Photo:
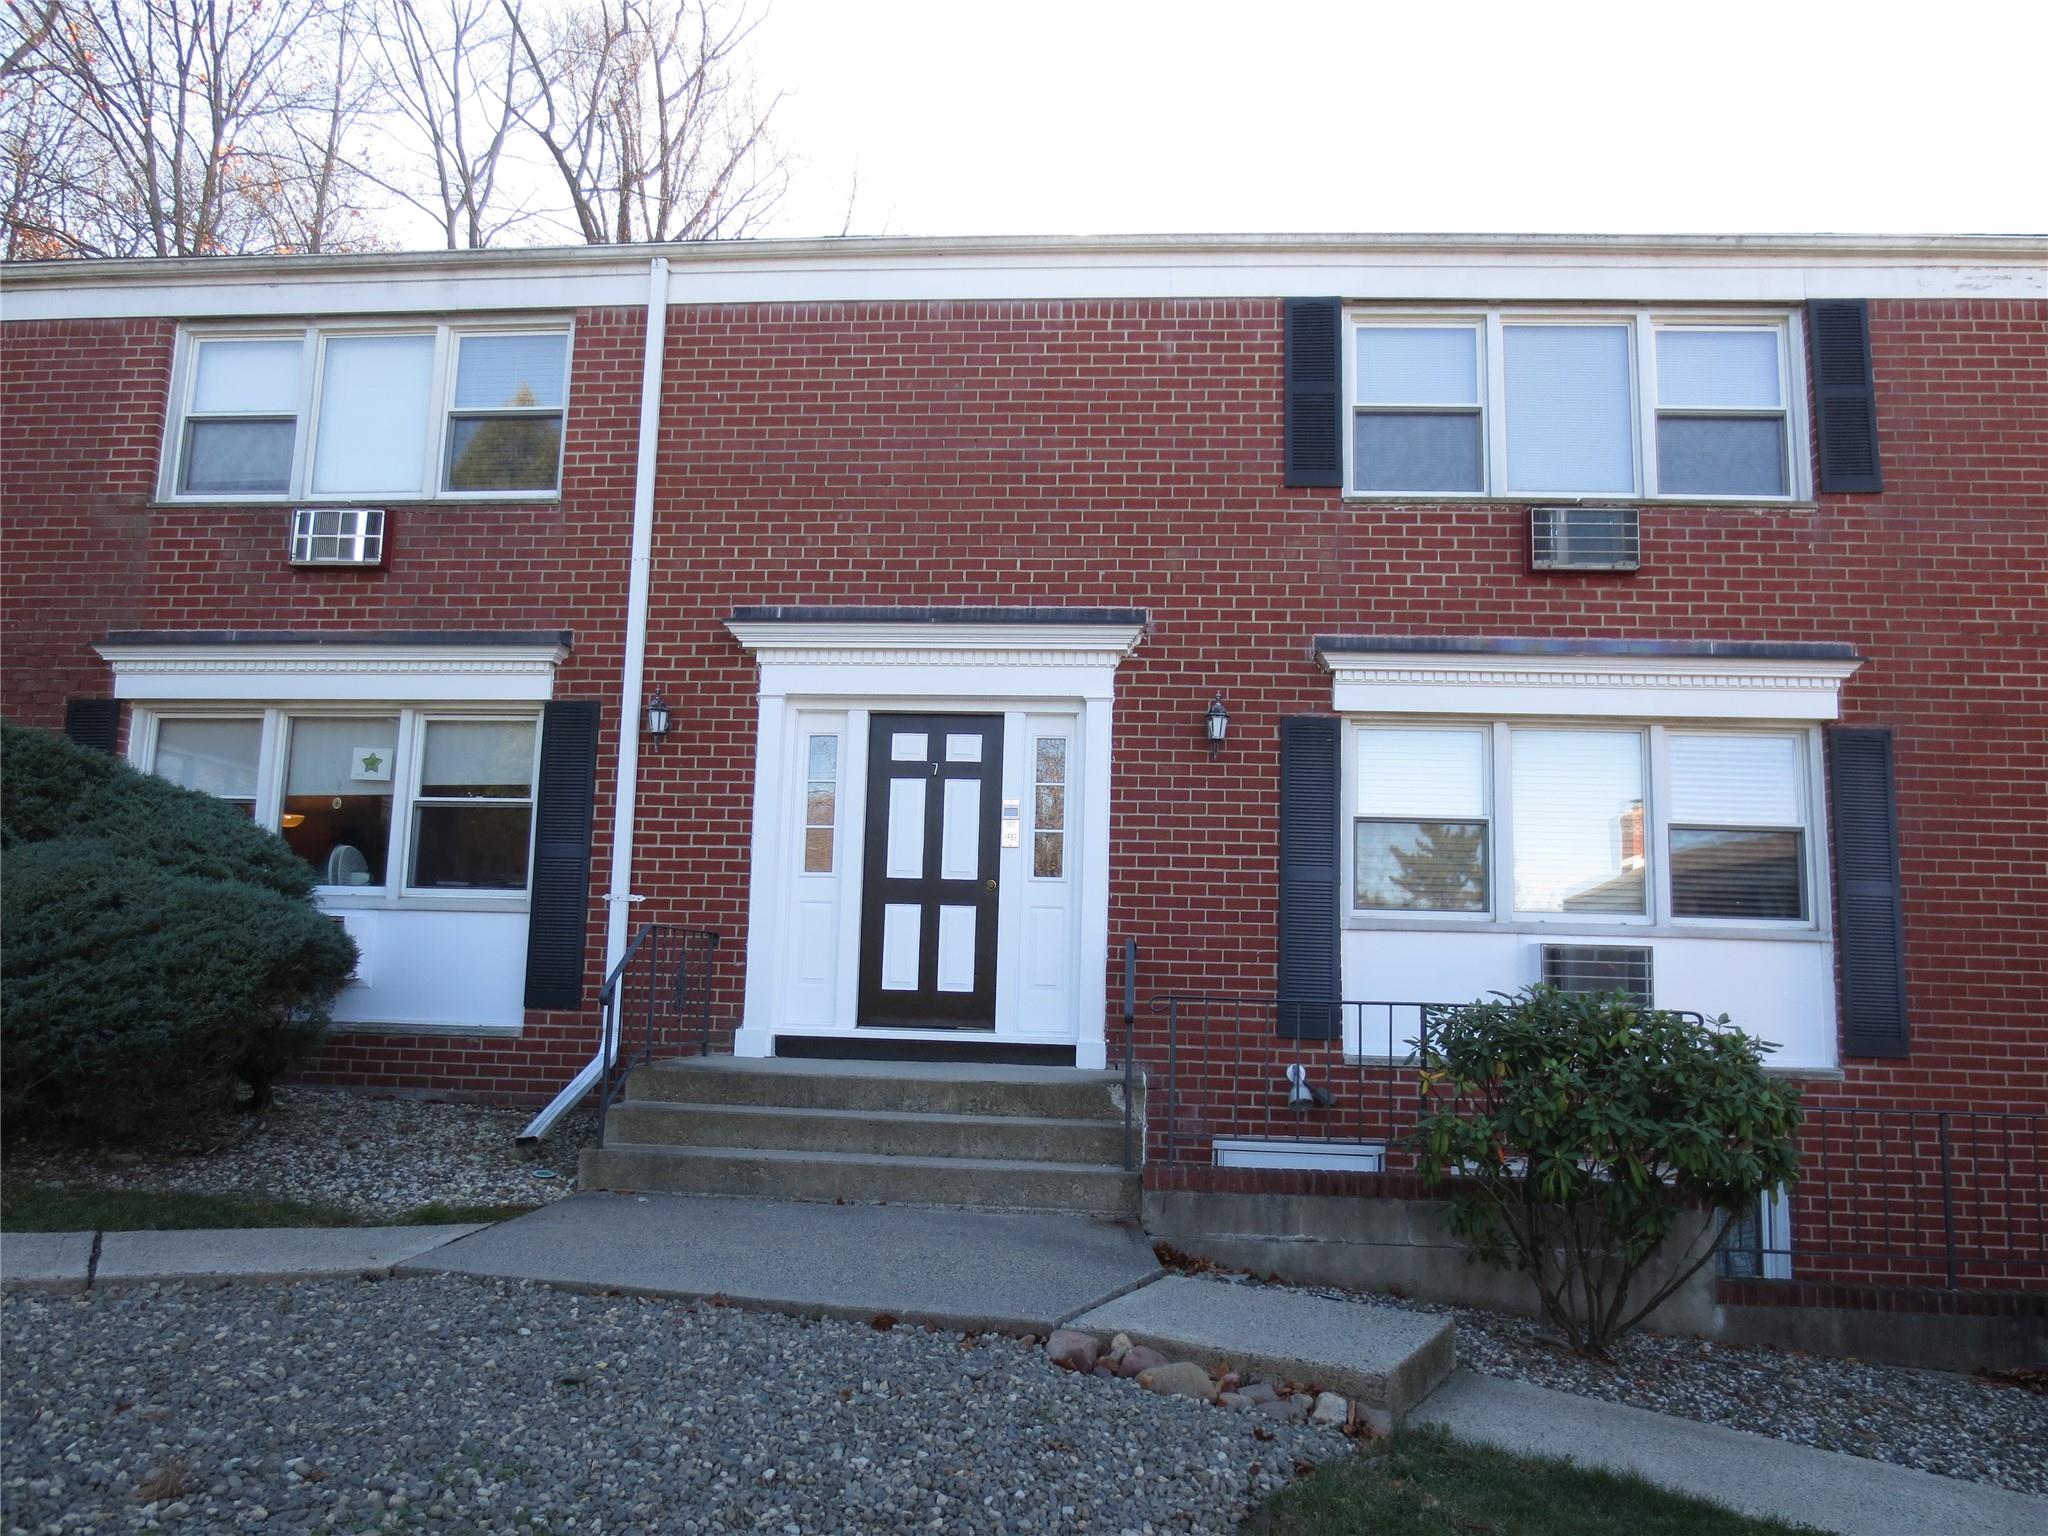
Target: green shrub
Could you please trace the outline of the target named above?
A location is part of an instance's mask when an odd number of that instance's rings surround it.
[[[1547,1319],[1579,1352],[1597,1355],[1666,1299],[1710,1258],[1728,1217],[1752,1209],[1761,1194],[1796,1177],[1797,1089],[1766,1074],[1763,1063],[1772,1046],[1728,1028],[1725,1016],[1712,1026],[1673,1013],[1641,1009],[1622,995],[1569,994],[1539,986],[1512,997],[1477,1003],[1444,1020],[1420,1047],[1426,1094],[1415,1138],[1420,1170],[1428,1182],[1450,1181],[1451,1225],[1476,1259],[1531,1278]],[[1683,1228],[1687,1239],[1649,1295],[1637,1297],[1634,1285],[1674,1231]]]
[[[312,873],[278,838],[255,827],[233,806],[166,783],[45,733],[0,725],[0,846],[6,850],[0,904],[5,940],[0,961],[0,1090],[10,1125],[42,1125],[103,1137],[138,1136],[232,1100],[237,1079],[250,1086],[255,1106],[267,1102],[271,1081],[313,1050],[357,956],[353,942],[311,903]]]

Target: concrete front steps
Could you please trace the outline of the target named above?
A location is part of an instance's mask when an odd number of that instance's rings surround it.
[[[772,1058],[706,1057],[660,1062],[634,1070],[607,1118],[604,1147],[581,1154],[580,1188],[1081,1213],[1134,1219],[1140,1214],[1140,1175],[1123,1170],[1122,1074],[1061,1068]],[[1142,1088],[1133,1136],[1142,1145]]]

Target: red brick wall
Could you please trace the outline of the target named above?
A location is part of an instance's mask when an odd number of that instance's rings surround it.
[[[1897,729],[1913,1054],[1905,1063],[1854,1062],[1817,1100],[2048,1110],[2048,603],[2048,304],[1882,301],[1871,306],[1887,493],[1792,508],[1650,507],[1644,514],[1644,570],[1635,576],[1530,576],[1523,568],[1524,515],[1514,506],[1345,506],[1335,493],[1279,485],[1281,328],[1277,300],[703,307],[671,312],[648,676],[677,704],[677,732],[645,760],[637,888],[652,897],[640,915],[722,929],[730,1024],[742,957],[754,670],[718,623],[736,605],[766,603],[1116,604],[1148,608],[1154,629],[1119,675],[1111,934],[1143,945],[1143,988],[1263,989],[1272,983],[1278,717],[1329,706],[1309,640],[1321,632],[1851,641],[1870,661],[1845,693],[1848,719]],[[564,498],[559,505],[405,509],[388,571],[361,575],[289,571],[275,511],[148,508],[172,331],[159,322],[7,326],[7,712],[53,724],[63,696],[105,686],[83,643],[111,626],[569,626],[577,639],[560,691],[613,699],[623,612],[640,321],[612,311],[580,316]],[[538,1095],[589,1051],[589,1023],[546,1020],[515,1044],[348,1038],[328,1052],[328,1080]],[[1234,715],[1230,747],[1209,761],[1199,716],[1220,686]]]

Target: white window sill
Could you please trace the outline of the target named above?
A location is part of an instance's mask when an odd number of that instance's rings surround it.
[[[1345,931],[1486,934],[1521,934],[1554,938],[1561,942],[1627,941],[1655,939],[1770,941],[1816,944],[1829,944],[1831,935],[1810,925],[1718,923],[1686,924],[1603,921],[1581,915],[1557,921],[1465,921],[1440,917],[1385,918],[1351,914],[1343,921]]]
[[[396,493],[379,497],[363,495],[340,497],[312,495],[295,498],[271,494],[255,497],[217,496],[191,496],[159,497],[148,503],[148,510],[156,511],[228,508],[288,511],[306,507],[341,508],[360,507],[383,508],[398,506],[421,507],[482,505],[495,506],[552,505],[562,501],[561,491],[540,491],[452,493]]]
[[[395,896],[382,892],[367,894],[330,889],[315,889],[315,903],[324,911],[467,911],[527,915],[531,903],[526,892],[500,897],[477,895],[434,895],[410,894]]]
[[[329,1034],[358,1034],[403,1035],[516,1039],[523,1035],[524,1024],[478,1024],[432,1021],[387,1021],[335,1020],[329,1024]]]

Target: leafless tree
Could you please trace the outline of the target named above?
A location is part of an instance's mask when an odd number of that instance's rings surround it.
[[[333,0],[297,42],[295,67],[312,71],[311,87],[301,93],[297,109],[283,116],[274,146],[253,157],[270,174],[251,178],[247,185],[270,248],[280,252],[320,253],[383,248],[390,243],[372,216],[367,142],[374,117],[384,108],[385,83],[371,54],[369,0]]]
[[[286,119],[304,107],[311,77],[293,52],[298,31],[323,19],[330,0],[58,0],[40,36],[23,40],[20,70],[44,84],[47,103],[70,115],[69,146],[81,159],[62,174],[66,223],[54,236],[81,254],[191,256],[269,246],[263,200],[279,172],[271,156],[285,140]]]
[[[389,190],[436,221],[448,249],[481,248],[533,215],[523,202],[506,207],[500,175],[510,142],[534,90],[513,36],[520,23],[520,0],[380,0],[376,37],[385,67],[390,107],[408,135],[425,144],[425,162],[380,178]]]
[[[744,49],[757,22],[743,8],[729,9],[718,0],[576,0],[544,22],[520,14],[514,0],[499,0],[536,93],[521,115],[558,175],[579,234],[588,243],[736,238],[754,232],[772,212],[786,189],[790,167],[768,131],[779,96],[760,103]]]

